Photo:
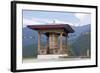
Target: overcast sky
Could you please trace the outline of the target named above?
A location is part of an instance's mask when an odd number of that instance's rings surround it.
[[[33,11],[23,10],[23,27],[27,26],[28,25],[41,25],[53,23],[55,20],[55,23],[60,23],[64,24],[62,23],[71,25],[76,26],[81,26],[89,24],[91,24],[91,14],[87,13],[79,13],[65,12],[58,12],[44,11]]]

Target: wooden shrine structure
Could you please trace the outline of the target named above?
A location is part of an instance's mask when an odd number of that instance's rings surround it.
[[[57,58],[62,55],[63,56],[64,55],[68,56],[67,49],[68,49],[67,45],[67,41],[68,33],[72,33],[75,31],[71,28],[72,27],[67,24],[48,24],[46,25],[28,25],[27,27],[31,29],[36,30],[38,33],[38,58],[48,58],[49,57],[54,58],[52,57],[56,58],[57,56]],[[40,40],[41,38],[41,34],[42,34],[46,35],[47,39],[45,40],[47,40],[46,47],[45,48],[41,48],[41,44]],[[65,39],[66,41],[66,45],[63,45],[63,39],[62,41],[63,37],[67,38]],[[61,44],[58,44],[58,36],[60,41],[59,43]]]

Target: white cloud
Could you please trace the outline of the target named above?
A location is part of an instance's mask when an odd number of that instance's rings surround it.
[[[84,19],[89,15],[87,14],[79,13],[75,13],[76,19],[77,17],[80,21],[84,21]]]
[[[86,25],[91,23],[91,19],[90,14],[87,14],[83,13],[85,14],[81,13],[75,13],[76,18],[79,20],[78,24],[75,26],[81,26]]]
[[[42,18],[32,18],[32,20],[42,23],[47,24],[45,23],[50,23],[52,21],[50,19]]]
[[[74,25],[70,22],[64,21],[58,19],[54,19],[55,23],[61,24],[65,24]]]
[[[23,24],[29,25],[40,24],[39,22],[29,19],[23,19]]]
[[[54,23],[57,24],[67,24],[74,25],[72,23],[64,21],[57,19],[51,19],[53,20],[49,19],[37,18],[33,18],[32,20],[40,22],[46,24]]]
[[[35,25],[38,24],[36,25],[40,24],[44,24],[40,22],[32,19],[29,19],[23,18],[23,27],[26,27],[28,25]]]
[[[48,19],[36,18],[29,19],[23,18],[23,27],[26,27],[28,25],[38,25],[51,24],[53,23],[58,24],[65,24],[74,25],[72,23],[64,21],[57,19],[52,19],[54,20]]]

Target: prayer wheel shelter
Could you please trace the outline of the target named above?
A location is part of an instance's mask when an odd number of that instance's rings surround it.
[[[50,58],[59,58],[61,56],[68,56],[68,53],[67,48],[68,50],[67,42],[68,33],[73,33],[74,31],[71,27],[70,25],[66,24],[49,24],[45,25],[28,25],[27,27],[31,29],[36,30],[38,33],[38,49],[37,47],[38,51],[38,58],[42,58],[40,59],[47,58],[47,59]],[[45,48],[41,47],[41,41],[40,43],[41,38],[41,34],[44,34],[47,38],[46,39],[47,43],[46,41],[46,46],[44,47]],[[66,42],[67,43],[63,43],[63,40],[67,41]],[[59,39],[59,44],[58,42]]]

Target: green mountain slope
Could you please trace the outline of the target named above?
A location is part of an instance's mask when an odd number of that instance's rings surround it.
[[[81,34],[75,41],[74,43],[70,45],[71,47],[72,52],[74,52],[74,56],[87,56],[87,51],[91,52],[90,51],[91,46],[90,48],[91,45],[89,44],[91,43],[90,32],[86,32],[86,33]]]
[[[23,46],[23,52],[22,50],[23,54],[23,58],[36,58],[37,56],[37,48],[36,44],[32,44],[34,45]]]

